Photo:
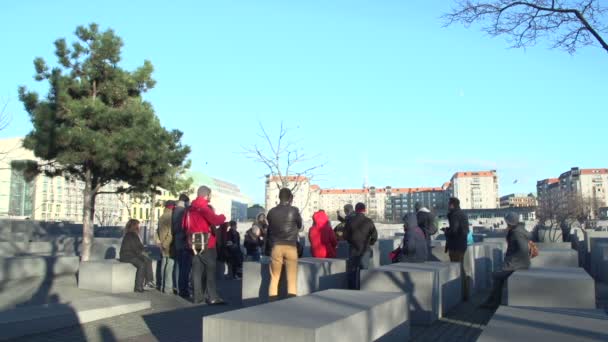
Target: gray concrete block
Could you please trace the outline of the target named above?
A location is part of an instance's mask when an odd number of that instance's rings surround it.
[[[4,241],[0,241],[0,257],[9,257],[28,252],[28,248],[29,242],[20,242]]]
[[[596,276],[597,271],[596,267],[597,265],[597,261],[600,259],[598,253],[593,250],[595,243],[608,242],[608,232],[604,232],[589,230],[584,230],[583,232],[585,239],[585,259],[584,267],[592,276]]]
[[[381,293],[341,290],[328,290],[308,295],[210,316],[203,317],[203,341],[210,342],[219,341],[280,342],[284,341],[297,342],[326,342],[408,341],[410,325],[406,308],[408,300],[406,294],[390,293]]]
[[[346,259],[339,259],[299,258],[298,265],[297,294],[301,296],[328,289],[343,289],[347,287]],[[268,293],[270,281],[270,261],[265,259],[258,262],[243,262],[242,297],[241,296],[243,305],[248,306],[264,303],[268,301]],[[287,293],[285,270],[283,270],[279,284],[279,296],[285,297]]]
[[[468,246],[464,259],[464,269],[469,285],[469,297],[481,291],[491,288],[491,271],[493,267],[493,253],[491,254],[487,246],[482,243],[477,243]]]
[[[562,248],[544,248],[539,250],[539,255],[531,260],[531,267],[579,267],[578,252],[574,250],[570,249]]]
[[[603,254],[603,250],[599,249],[599,245],[604,243],[608,243],[608,232],[595,232],[590,238],[590,244],[591,248],[589,253],[590,255],[590,263],[589,272],[593,277],[598,278],[603,270],[601,270]]]
[[[23,307],[0,312],[0,340],[15,338],[32,334],[37,334],[58,329],[77,325],[148,309],[152,306],[149,300],[130,299],[110,296],[102,296],[77,300],[67,304],[62,303]]]
[[[568,250],[572,249],[571,243],[569,242],[546,242],[542,243],[536,243],[537,247],[541,250],[546,249],[568,249]]]
[[[461,268],[459,263],[441,262],[426,262],[424,263],[397,263],[392,265],[399,267],[402,267],[406,269],[419,270],[432,270],[438,272],[439,276],[439,300],[440,304],[439,311],[439,317],[444,317],[447,313],[461,302],[462,294]]]
[[[491,284],[492,280],[491,272],[496,272],[502,270],[504,260],[504,256],[507,248],[507,243],[495,242],[488,242],[484,241],[483,244],[487,250],[485,252],[491,259],[489,278]]]
[[[337,258],[342,259],[347,259],[349,256],[349,247],[348,242],[344,241],[339,241],[337,247]]]
[[[583,268],[563,267],[561,268],[532,268],[528,270],[520,270],[513,273],[508,279],[506,303],[510,306],[561,308],[596,309],[595,282]]]
[[[598,243],[595,247],[597,248],[597,252],[599,255],[599,261],[598,273],[595,279],[602,282],[608,282],[608,243]]]
[[[438,246],[433,240],[432,242],[433,246],[431,249],[431,255],[429,256],[429,260],[432,261],[450,262],[450,259],[448,253],[445,253],[445,246],[439,244]]]
[[[100,261],[81,262],[78,279],[78,288],[108,293],[123,293],[134,292],[135,284],[136,267],[129,263],[122,263],[116,260],[104,260]]]
[[[441,309],[440,296],[440,285],[439,274],[436,270],[416,269],[397,266],[395,264],[378,267],[374,269],[361,271],[361,291],[388,292],[396,292],[409,294],[409,307],[411,320],[413,324],[431,324],[437,320],[440,316]]]
[[[374,245],[370,246],[370,248],[372,252],[372,260],[370,264],[370,268],[373,268],[381,266],[380,261],[381,255],[379,245],[377,242]]]
[[[529,307],[516,307],[500,306],[480,336],[477,342],[538,341],[567,342],[575,341],[588,342],[608,341],[608,335],[608,316],[601,310],[564,309]]]
[[[0,258],[0,281],[23,279],[35,277],[52,277],[58,275],[77,274],[79,267],[79,258],[75,256],[19,256],[15,257],[6,257]]]
[[[388,265],[392,263],[389,257],[389,253],[399,247],[401,243],[403,238],[399,237],[395,237],[388,239],[380,239],[375,243],[378,245],[380,261],[380,265]]]

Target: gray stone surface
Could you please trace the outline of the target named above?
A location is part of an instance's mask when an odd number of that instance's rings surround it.
[[[370,264],[370,267],[373,268],[381,266],[380,261],[381,256],[380,249],[378,242],[377,241],[374,245],[370,246],[372,253],[372,260]]]
[[[501,306],[496,312],[477,341],[482,342],[519,341],[542,341],[563,342],[582,341],[580,342],[608,341],[608,316],[601,310],[562,309],[529,307],[513,307]]]
[[[378,246],[380,255],[380,265],[388,265],[392,263],[389,257],[389,253],[399,247],[402,241],[403,237],[394,237],[392,238],[384,238],[377,241]]]
[[[330,289],[342,289],[347,288],[346,260],[338,259],[299,258],[298,265],[297,294],[301,296],[315,292]],[[243,262],[242,297],[242,301],[243,305],[248,306],[264,303],[268,301],[268,292],[270,281],[270,269],[269,260],[264,259],[260,262]],[[279,286],[279,295],[283,297],[287,295],[285,272],[283,269]]]
[[[542,243],[536,243],[537,247],[541,250],[546,249],[569,249],[567,250],[573,249],[570,242],[544,242]]]
[[[589,253],[590,259],[589,272],[592,276],[597,278],[600,276],[603,256],[603,252],[598,246],[599,244],[604,243],[608,243],[608,232],[594,232],[588,232],[590,249]]]
[[[150,308],[150,301],[144,300],[139,300],[109,296],[82,299],[66,304],[60,303],[37,306],[23,307],[0,312],[0,340],[14,338],[53,330],[65,327],[82,324],[138,311],[145,310]]]
[[[580,268],[566,267],[560,268],[532,268],[528,270],[520,270],[513,273],[508,280],[506,303],[510,306],[565,308],[596,309],[595,286],[594,281],[584,269]]]
[[[506,242],[500,242],[484,241],[483,244],[487,250],[485,252],[491,259],[489,279],[490,284],[492,281],[491,272],[494,272],[502,270],[504,259],[504,255],[506,251],[507,247]]]
[[[14,256],[20,254],[27,253],[29,248],[29,242],[22,242],[4,241],[0,241],[0,257],[7,257]]]
[[[598,262],[600,258],[598,252],[593,248],[596,243],[608,242],[608,232],[604,232],[589,230],[584,230],[583,232],[585,239],[585,261],[584,265],[586,270],[593,276],[596,276],[598,271],[597,267],[598,265],[597,260]]]
[[[19,256],[15,257],[0,257],[0,281],[31,278],[34,277],[52,277],[57,275],[74,274],[78,273],[79,263],[79,258],[75,256]]]
[[[80,265],[78,287],[82,289],[90,290],[107,293],[126,293],[134,291],[136,270],[135,266],[129,263],[122,263],[116,260],[102,260],[100,261],[94,261],[82,262]]]
[[[596,279],[601,282],[608,283],[608,243],[599,243],[595,246],[597,249],[597,253],[599,254],[599,258],[598,263],[599,263],[598,272]]]
[[[431,324],[439,318],[441,310],[440,293],[441,289],[440,285],[439,274],[436,270],[418,269],[408,268],[392,265],[386,265],[374,269],[361,271],[361,291],[389,292],[398,292],[410,295],[409,300],[410,317],[413,324]]]
[[[435,241],[432,241],[431,255],[429,257],[430,260],[433,261],[450,262],[450,259],[448,253],[445,253],[445,244],[443,245],[437,243],[439,242]]]
[[[347,259],[349,255],[349,247],[348,242],[344,241],[339,241],[338,243],[336,253],[337,251],[337,258],[342,259]]]
[[[272,342],[276,341],[309,342],[405,341],[409,339],[409,324],[407,308],[407,298],[406,294],[365,292],[342,290],[329,290],[304,296],[215,315],[203,317],[203,342],[222,341]]]
[[[469,285],[469,296],[491,287],[491,271],[493,267],[493,253],[491,253],[487,246],[482,243],[477,243],[468,246],[464,259],[464,269]]]
[[[546,247],[542,249],[539,248],[539,255],[531,260],[531,267],[579,267],[578,252],[574,250],[570,249],[562,248],[548,248]]]
[[[447,313],[461,302],[462,294],[462,290],[461,271],[459,263],[433,262],[426,262],[424,263],[397,263],[392,265],[399,267],[403,267],[404,269],[423,270],[433,270],[439,273],[439,301],[441,304],[439,308],[439,317],[444,317]]]

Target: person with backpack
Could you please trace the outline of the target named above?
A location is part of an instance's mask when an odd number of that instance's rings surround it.
[[[377,230],[372,220],[365,215],[366,207],[364,203],[357,203],[355,207],[355,214],[346,223],[344,234],[344,239],[348,242],[350,247],[347,268],[349,289],[356,290],[360,289],[360,270],[369,268],[373,256],[373,252],[370,247],[375,244],[378,238]]]
[[[513,272],[517,270],[524,270],[529,268],[531,263],[531,258],[537,256],[538,252],[536,245],[529,240],[529,236],[523,225],[519,221],[519,216],[513,212],[509,212],[504,219],[507,224],[507,250],[505,254],[502,270],[493,273],[494,284],[490,295],[487,299],[481,306],[482,308],[493,309],[497,308],[502,302],[502,295],[504,283]]]
[[[177,292],[176,287],[173,281],[173,276],[175,252],[173,247],[172,220],[173,211],[175,206],[175,201],[166,201],[163,213],[159,219],[158,228],[159,247],[160,247],[162,256],[161,263],[160,291],[163,293],[172,293]]]
[[[431,242],[431,236],[437,233],[438,228],[436,224],[436,220],[434,216],[429,209],[423,206],[421,202],[416,202],[415,205],[417,224],[417,226],[421,229],[425,236],[428,251],[427,255],[430,256],[432,247]]]
[[[211,189],[206,186],[200,186],[197,192],[198,196],[184,214],[183,225],[186,231],[189,246],[193,252],[192,269],[192,280],[194,295],[194,303],[201,303],[205,301],[210,305],[226,304],[218,295],[216,287],[216,265],[217,261],[216,242],[216,232],[212,227],[220,225],[224,223],[226,219],[224,215],[217,215],[209,205],[211,198]]]

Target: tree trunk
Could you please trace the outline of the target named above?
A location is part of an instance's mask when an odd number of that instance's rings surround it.
[[[156,198],[156,192],[157,191],[153,190],[151,196],[150,213],[148,233],[149,235],[149,239],[154,245],[157,240],[156,228],[155,224]]]
[[[90,258],[90,253],[94,235],[94,217],[95,211],[94,211],[96,191],[93,185],[91,173],[88,171],[85,177],[85,186],[83,196],[83,235],[81,257],[81,261],[88,261]]]

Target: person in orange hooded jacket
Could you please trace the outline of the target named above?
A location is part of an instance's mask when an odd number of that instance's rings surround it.
[[[311,253],[314,258],[336,258],[336,253],[337,239],[329,221],[327,214],[322,210],[320,210],[313,215],[313,225],[309,230],[309,238],[311,246]]]

